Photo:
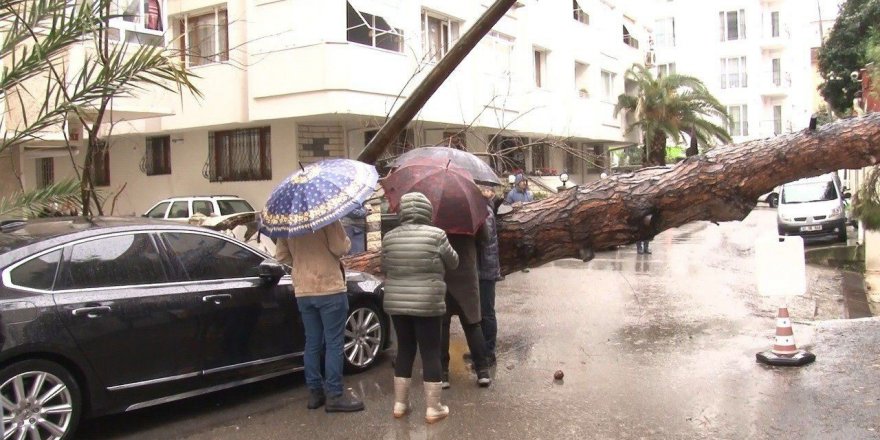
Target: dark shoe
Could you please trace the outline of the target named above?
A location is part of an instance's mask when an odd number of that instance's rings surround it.
[[[480,387],[487,387],[491,385],[492,381],[488,369],[482,369],[477,372],[477,376],[478,378],[477,382]]]
[[[351,412],[362,411],[365,407],[363,402],[359,398],[355,396],[351,389],[345,389],[343,393],[337,396],[331,397],[326,401],[325,411],[329,413],[334,412]]]
[[[448,371],[444,371],[441,376],[441,385],[442,389],[448,389],[450,388],[449,375]]]
[[[324,392],[321,388],[317,390],[310,390],[310,394],[307,406],[308,409],[315,409],[319,408],[324,405],[326,401],[326,397]]]

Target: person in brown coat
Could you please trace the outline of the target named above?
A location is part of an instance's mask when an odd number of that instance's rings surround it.
[[[449,345],[451,316],[457,315],[466,337],[479,385],[483,387],[488,387],[491,383],[486,352],[486,342],[481,327],[481,318],[478,267],[477,240],[487,240],[487,235],[485,229],[481,228],[476,237],[463,235],[449,235],[448,239],[452,247],[459,256],[459,266],[453,270],[447,270],[445,277],[447,288],[446,301],[447,311],[444,317],[441,346],[442,366],[443,371],[442,378],[443,388],[449,388]]]
[[[315,409],[326,404],[325,412],[347,412],[364,410],[364,403],[349,390],[344,390],[342,381],[344,328],[348,313],[348,301],[345,274],[339,259],[349,251],[351,244],[341,223],[337,221],[312,233],[289,238],[278,238],[276,245],[276,259],[280,262],[291,266],[294,291],[305,331],[306,340],[304,358],[305,376],[310,392],[308,408]],[[323,355],[325,366],[324,375],[321,370],[321,359]]]

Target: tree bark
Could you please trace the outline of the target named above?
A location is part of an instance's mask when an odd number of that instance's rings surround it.
[[[784,183],[841,169],[856,169],[876,164],[880,158],[880,113],[873,113],[866,116],[841,120],[818,129],[718,147],[704,154],[691,157],[673,166],[645,168],[633,173],[616,175],[559,193],[540,201],[516,206],[510,214],[500,217],[498,223],[499,247],[502,270],[504,274],[564,258],[590,259],[594,251],[653,237],[662,231],[699,220],[716,222],[742,220],[755,206],[759,196]],[[380,257],[378,252],[368,252],[345,259],[347,267],[372,273],[379,273]]]
[[[648,153],[648,160],[647,164],[651,166],[662,166],[666,165],[666,145],[667,137],[665,133],[657,131],[649,142]]]

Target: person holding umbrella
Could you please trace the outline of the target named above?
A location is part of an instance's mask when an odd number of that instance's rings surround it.
[[[448,388],[449,342],[449,330],[452,315],[457,315],[464,331],[472,357],[478,384],[484,388],[492,383],[486,358],[486,343],[480,325],[481,318],[477,258],[476,234],[485,235],[485,229],[481,228],[488,214],[487,203],[470,172],[454,164],[452,158],[442,158],[418,157],[401,164],[382,181],[391,211],[398,210],[402,195],[414,191],[423,193],[434,207],[433,224],[447,233],[450,244],[459,256],[458,268],[446,271],[445,278],[447,289],[441,348],[443,388]]]
[[[398,348],[394,378],[395,401],[392,414],[396,418],[403,417],[409,410],[408,396],[416,350],[421,354],[426,405],[426,422],[433,423],[446,417],[450,410],[440,402],[441,386],[441,364],[440,355],[442,318],[446,311],[445,299],[446,287],[444,280],[445,272],[458,266],[458,255],[450,246],[444,231],[432,225],[433,205],[422,193],[411,192],[402,196],[399,203],[400,226],[391,231],[383,237],[382,254],[382,268],[386,275],[383,308],[391,316],[396,334]]]
[[[373,193],[378,177],[374,166],[347,159],[332,159],[313,164],[285,179],[271,194],[260,216],[261,232],[276,239],[276,260],[291,266],[294,292],[301,315],[306,339],[304,356],[305,376],[310,395],[307,407],[312,410],[325,405],[325,412],[348,412],[364,410],[364,404],[351,390],[342,388],[344,328],[348,313],[345,273],[339,259],[349,251],[351,244],[339,220],[361,204]],[[324,372],[320,371],[322,356],[324,360]]]

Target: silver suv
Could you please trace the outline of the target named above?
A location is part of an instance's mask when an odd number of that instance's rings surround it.
[[[201,214],[208,217],[217,217],[250,212],[254,212],[254,208],[245,200],[235,195],[213,195],[211,196],[192,196],[168,198],[157,203],[145,213],[143,217],[181,221],[188,221],[194,214]]]

